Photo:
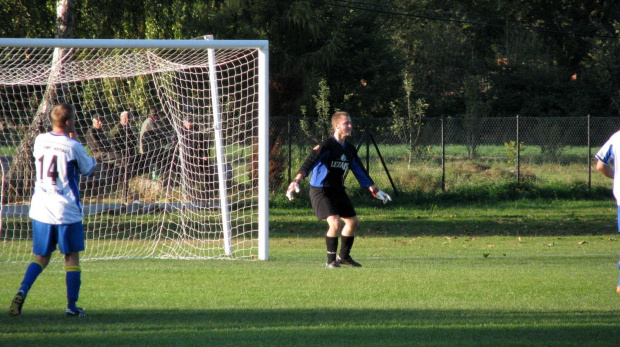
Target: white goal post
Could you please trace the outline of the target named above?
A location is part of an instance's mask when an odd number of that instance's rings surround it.
[[[52,107],[59,103],[72,103],[77,109],[76,135],[78,139],[98,161],[95,174],[81,180],[80,186],[87,248],[80,259],[157,258],[202,259],[210,258],[267,260],[269,256],[268,170],[269,166],[268,91],[268,40],[215,40],[207,36],[202,40],[24,39],[0,38],[0,167],[2,191],[0,197],[0,262],[31,260],[31,228],[28,211],[32,195],[34,166],[31,150],[36,135],[51,130],[49,115]]]

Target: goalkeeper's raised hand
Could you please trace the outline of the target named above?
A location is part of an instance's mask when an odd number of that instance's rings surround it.
[[[388,203],[387,202],[392,200],[390,196],[386,193],[382,191],[377,189],[375,186],[373,186],[369,187],[369,189],[372,194],[372,196],[382,201],[384,205],[385,204]]]
[[[300,190],[299,183],[297,180],[293,180],[295,181],[291,182],[286,191],[286,196],[289,200],[293,200],[294,198],[294,193],[299,193]]]

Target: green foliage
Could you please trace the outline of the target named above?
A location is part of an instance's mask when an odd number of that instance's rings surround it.
[[[618,115],[620,100],[615,93],[620,75],[617,60],[620,42],[614,39],[620,10],[599,1],[577,6],[567,0],[552,2],[547,1],[491,3],[438,0],[419,2],[397,0],[388,2],[372,1],[361,8],[300,1],[275,0],[241,1],[158,0],[154,1],[87,0],[76,2],[76,38],[178,39],[199,38],[212,33],[216,39],[268,39],[270,43],[270,69],[275,83],[294,75],[295,86],[302,93],[277,101],[273,109],[298,113],[302,104],[312,117],[313,96],[319,93],[319,80],[323,77],[330,81],[331,93],[328,100],[335,109],[346,110],[356,117],[371,115],[389,118],[393,114],[389,108],[403,96],[400,79],[404,72],[417,89],[408,98],[424,100],[428,104],[427,117],[481,114],[497,116],[581,116],[588,114],[599,116]],[[0,31],[2,37],[52,37],[55,31],[55,1],[0,1],[0,19],[5,24]],[[471,98],[467,84],[472,80],[486,80],[485,100]],[[470,135],[472,158],[475,154],[476,133]],[[549,34],[547,30],[569,32],[573,34]],[[430,17],[409,16],[420,13],[434,13]],[[529,26],[539,30],[520,30]],[[286,90],[293,89],[291,85],[283,85]],[[452,20],[442,21],[433,18],[448,18]],[[394,11],[400,15],[386,14]]]
[[[302,107],[302,113],[303,117],[300,122],[301,128],[305,135],[316,143],[320,142],[325,137],[329,136],[333,129],[331,122],[331,115],[330,110],[331,108],[329,100],[330,96],[330,89],[325,79],[321,79],[319,82],[318,94],[313,96],[317,113],[317,118],[313,120],[307,115],[305,107]]]
[[[55,20],[56,0],[22,0],[18,1],[12,0],[0,0],[0,21],[2,24],[0,27],[0,37],[13,37],[18,38],[22,37],[33,38],[50,38],[54,36],[55,28]]]
[[[326,134],[330,133],[332,129],[331,118],[331,113],[330,111],[331,107],[329,99],[330,97],[330,89],[325,79],[321,79],[319,82],[319,86],[318,95],[312,96],[316,104],[316,109],[318,114],[317,129],[324,130]]]
[[[511,140],[512,141],[505,142],[504,144],[504,148],[506,152],[506,156],[508,157],[507,163],[510,164],[515,164],[517,161],[517,154],[523,150],[523,142],[519,143],[519,147],[517,152],[517,147],[516,142]]]
[[[480,139],[484,130],[481,119],[491,116],[491,103],[487,99],[485,94],[488,88],[486,78],[474,75],[466,79],[463,86],[466,110],[463,122],[465,133],[466,142],[468,150],[468,156],[471,160],[477,156],[477,148],[480,143]]]
[[[390,104],[393,115],[391,130],[401,138],[405,140],[409,148],[409,165],[413,160],[414,156],[419,157],[421,154],[417,144],[421,130],[424,124],[423,119],[428,106],[423,99],[418,99],[412,102],[411,97],[414,90],[413,81],[409,75],[405,73],[403,80],[403,88],[405,92],[405,111],[402,110],[403,107],[396,103]]]
[[[570,115],[575,102],[566,96],[574,94],[574,85],[562,80],[568,77],[562,75],[560,71],[547,68],[537,68],[529,66],[509,66],[491,77],[492,81],[492,87],[490,91],[494,94],[493,107],[498,115],[507,116],[517,115],[527,117],[553,117]]]

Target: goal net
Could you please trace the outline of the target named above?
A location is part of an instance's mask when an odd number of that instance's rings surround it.
[[[51,130],[50,111],[58,103],[72,103],[77,109],[76,137],[98,161],[93,175],[81,178],[80,189],[87,248],[80,259],[151,258],[185,258],[268,259],[268,202],[267,41],[224,41],[207,38],[203,40],[106,40],[0,39],[0,169],[2,180],[0,215],[0,262],[32,260],[31,224],[28,214],[34,183],[34,160],[31,149],[37,135]]]

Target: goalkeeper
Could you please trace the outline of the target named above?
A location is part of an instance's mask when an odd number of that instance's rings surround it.
[[[312,172],[309,194],[313,208],[318,220],[326,219],[328,226],[326,235],[327,261],[326,268],[339,268],[342,264],[361,268],[361,264],[352,259],[350,255],[359,221],[351,201],[346,193],[344,183],[344,175],[347,169],[351,170],[362,187],[368,188],[372,195],[386,203],[391,200],[389,195],[376,188],[373,181],[362,164],[355,147],[345,140],[351,135],[353,127],[350,115],[346,112],[337,112],[332,116],[333,136],[322,141],[318,146],[314,147],[299,170],[293,182],[291,182],[287,190],[286,195],[289,200],[293,200],[293,194],[299,192],[299,182]],[[338,234],[341,218],[344,223],[341,233],[342,242],[339,254],[337,254],[338,244]]]

